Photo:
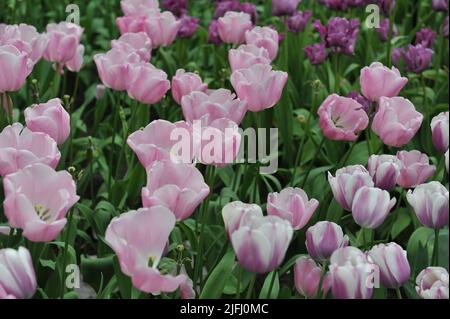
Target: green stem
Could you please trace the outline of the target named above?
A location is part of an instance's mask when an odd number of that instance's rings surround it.
[[[326,296],[322,296],[323,290],[322,288],[324,280],[327,270],[328,264],[328,260],[325,260],[322,265],[321,273],[319,283],[317,290],[317,292],[316,299],[320,299]]]
[[[304,179],[301,185],[302,190],[305,186],[308,180],[308,178],[310,174],[313,167],[313,165],[316,160],[317,159],[324,144],[326,139],[325,136],[323,136],[321,141],[311,162],[311,166],[310,164],[309,166]]]
[[[69,242],[71,225],[73,217],[73,213],[72,210],[69,210],[68,217],[66,234],[65,235],[65,244],[63,254],[63,259],[62,276],[62,280],[61,284],[62,284],[61,290],[61,294],[60,296],[62,300],[64,297],[65,288],[66,274],[67,257]]]
[[[266,298],[268,299],[272,296],[271,295],[275,281],[276,276],[277,278],[277,273],[278,272],[274,271],[272,272],[272,276],[268,291]]]
[[[247,292],[246,299],[251,299],[252,294],[254,286],[256,279],[256,275],[253,275],[249,284],[249,286]]]
[[[240,299],[241,282],[242,280],[243,271],[243,267],[239,266],[237,281],[236,292],[236,299]]]
[[[435,229],[435,235],[434,244],[433,248],[432,261],[431,260],[433,266],[438,266],[439,256],[439,237],[440,229]]]
[[[118,115],[119,109],[118,105],[115,105],[114,100],[113,105],[113,113],[114,111],[113,120],[113,131],[111,145],[110,163],[109,167],[108,184],[108,198],[111,199],[112,197],[112,171],[113,163],[114,155],[113,157],[115,143],[117,127],[118,125]]]
[[[341,80],[339,66],[339,55],[338,53],[334,53],[333,59],[334,61],[334,66],[336,78],[335,79],[335,93],[338,94],[340,93],[340,84]]]
[[[398,299],[402,299],[402,297],[401,292],[399,287],[398,287],[395,289],[396,293]]]

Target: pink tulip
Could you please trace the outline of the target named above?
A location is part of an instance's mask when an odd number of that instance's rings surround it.
[[[279,36],[277,31],[270,27],[261,27],[257,26],[252,29],[245,33],[246,44],[252,44],[260,48],[264,48],[268,51],[270,60],[274,60],[277,56],[279,44]]]
[[[19,51],[15,46],[9,45],[0,45],[0,74],[2,75],[0,78],[0,96],[1,93],[18,91],[24,83],[27,77],[31,72],[33,68],[33,64],[32,60],[28,58],[28,54],[24,52]]]
[[[202,81],[199,75],[195,74],[196,73],[187,72],[183,69],[178,69],[175,75],[172,79],[172,95],[177,104],[181,104],[182,99],[185,95],[189,95],[190,93],[195,91],[202,92],[206,92],[208,85]]]
[[[386,190],[390,191],[395,187],[398,177],[400,173],[401,162],[396,156],[390,155],[371,155],[368,160],[368,170],[374,182],[376,187]]]
[[[408,100],[401,97],[392,97],[394,98],[381,97],[379,101],[379,107],[377,112],[374,117],[372,125],[372,129],[386,145],[394,147],[400,147],[408,143],[412,139],[419,129],[422,123],[423,115],[415,110],[414,105]]]
[[[31,241],[38,242],[45,242],[54,240],[62,230],[67,221],[65,217],[68,211],[79,199],[76,193],[76,186],[70,174],[65,171],[56,172],[50,167],[41,163],[37,163],[28,166],[17,172],[6,176],[3,181],[5,193],[4,212],[11,227],[22,229],[24,237]]]
[[[252,218],[260,218],[264,216],[261,209],[259,205],[253,204],[247,204],[240,201],[235,201],[225,205],[222,210],[222,215],[226,232],[228,239],[231,239],[231,235],[242,225],[248,224]]]
[[[156,162],[151,166],[147,168],[147,185],[142,190],[142,201],[144,207],[151,207],[161,205],[169,208],[176,217],[177,220],[183,220],[189,217],[193,213],[195,209],[206,197],[209,193],[209,187],[204,181],[202,174],[193,165],[181,163],[174,163],[168,160],[161,162]]]
[[[130,80],[128,90],[128,95],[132,98],[144,104],[154,104],[160,101],[165,95],[170,88],[170,83],[167,79],[167,74],[163,71],[155,67],[149,63],[141,63],[130,66]]]
[[[231,76],[231,83],[237,94],[240,99],[246,101],[248,109],[254,112],[258,112],[264,109],[273,107],[280,99],[288,77],[286,72],[272,70],[271,66],[267,64],[254,64],[248,68],[234,71]]]
[[[173,153],[174,146],[177,142],[175,135],[177,129],[184,130],[190,133],[191,129],[188,123],[181,121],[173,123],[163,120],[155,120],[146,126],[143,130],[139,130],[131,134],[127,139],[127,143],[137,156],[142,165],[146,168],[150,167],[155,161],[166,160],[173,160],[178,158],[178,155]],[[192,161],[194,152],[189,147],[189,155],[181,154],[177,162],[191,163]],[[188,142],[190,146],[192,143]],[[186,156],[185,158],[181,156]]]
[[[339,248],[346,247],[349,242],[348,236],[343,234],[342,228],[338,225],[332,222],[326,221],[320,221],[313,226],[309,227],[306,233],[306,245],[309,255],[316,260],[323,261],[329,258],[333,253],[333,252]]]
[[[152,44],[150,39],[145,32],[139,32],[137,33],[126,33],[122,34],[120,38],[116,40],[112,40],[111,44],[112,48],[117,49],[123,51],[127,53],[134,53],[138,54],[142,62],[149,62],[151,57]]]
[[[397,180],[398,185],[404,188],[412,188],[427,181],[434,173],[436,171],[436,167],[434,165],[430,165],[428,156],[416,150],[411,151],[400,151],[397,153],[397,157],[401,162],[400,174]]]
[[[157,294],[167,292],[173,292],[182,286],[187,284],[189,278],[183,274],[178,275],[164,274],[163,270],[158,269],[162,257],[169,239],[169,236],[175,225],[176,220],[173,214],[166,207],[159,206],[148,208],[142,208],[136,211],[130,211],[112,219],[106,231],[105,239],[115,252],[118,258],[122,272],[126,275],[131,277],[133,286],[142,291],[149,293]]]
[[[303,189],[289,187],[284,189],[279,193],[274,192],[268,194],[267,203],[267,211],[268,215],[275,215],[290,222],[294,229],[294,230],[298,230],[302,228],[307,224],[315,210],[317,209],[319,202],[313,198],[309,200],[307,194]]]
[[[77,52],[83,32],[83,28],[75,24],[67,22],[61,22],[57,24],[52,23],[47,25],[47,34],[49,41],[46,49],[44,53],[44,58],[49,61],[56,63],[62,66],[73,59]]]
[[[433,118],[431,122],[432,140],[433,144],[438,151],[442,153],[446,152],[449,148],[449,111],[443,112]]]
[[[361,187],[366,186],[372,187],[374,184],[371,177],[366,169],[361,165],[352,165],[337,170],[335,178],[328,172],[328,180],[332,190],[334,197],[341,207],[347,211],[351,211],[353,200],[355,194]]]
[[[264,273],[272,271],[278,267],[284,259],[285,255],[293,234],[293,230],[289,222],[276,216],[264,216],[266,217],[254,218],[249,219],[247,223],[241,223],[240,227],[231,234],[231,242],[237,257],[242,267],[251,272],[258,273]]]
[[[403,87],[407,84],[408,80],[406,77],[402,77],[398,69],[393,66],[391,70],[379,62],[374,62],[368,67],[364,67],[361,71],[360,82],[362,94],[369,100],[376,102],[382,97],[387,97],[389,98],[397,96]]]
[[[27,126],[31,131],[46,133],[56,141],[58,145],[62,145],[70,135],[70,116],[63,106],[62,106],[60,98],[57,98],[50,100],[46,103],[37,104],[25,109],[24,113]]]
[[[85,49],[84,45],[82,45],[80,44],[77,48],[76,52],[73,58],[66,63],[66,65],[67,69],[73,72],[78,72],[80,71],[83,64]]]
[[[156,10],[159,9],[159,4],[158,0],[121,0],[120,2],[121,8],[125,15],[130,16],[142,16],[152,12],[152,11],[156,9]]]
[[[379,267],[380,273],[380,280],[383,285],[388,288],[397,288],[408,282],[411,274],[410,266],[407,257],[407,252],[399,245],[393,242],[386,244],[379,244],[373,247],[368,253],[373,262]]]
[[[294,278],[295,286],[299,294],[308,298],[315,298],[317,295],[320,282],[321,273],[321,269],[314,260],[306,256],[300,256],[297,260],[294,266]],[[325,286],[325,290],[327,290]]]
[[[55,168],[57,165],[61,156],[55,141],[46,134],[37,132],[33,132],[28,129],[23,127],[21,123],[13,123],[15,124],[5,127],[0,134],[0,175],[4,177],[9,174],[16,172],[31,164],[37,163],[41,163]]]
[[[170,45],[174,41],[181,26],[181,22],[177,20],[175,16],[169,11],[160,12],[156,11],[152,11],[147,17],[144,24],[144,30],[147,34],[151,40],[153,48]]]
[[[424,299],[449,299],[449,275],[446,269],[442,267],[427,267],[426,269],[422,270],[419,274],[416,279],[416,291],[419,296]]]
[[[94,58],[100,78],[104,85],[109,88],[120,91],[126,90],[130,84],[130,73],[131,65],[138,63],[140,61],[140,57],[134,53],[130,54],[118,49],[113,49],[104,54],[96,54]]]
[[[357,248],[348,246],[349,247],[340,248],[333,253],[330,259],[329,276],[333,297],[336,299],[369,299],[372,297],[373,289],[371,278],[377,270],[378,267],[370,262],[364,253]]]
[[[444,228],[449,222],[449,192],[444,185],[437,181],[433,181],[425,184],[418,185],[413,191],[409,190],[406,196],[408,203],[410,204],[422,225],[436,229]]]
[[[120,32],[120,34],[133,33],[145,32],[145,25],[147,20],[146,16],[126,16],[122,17],[117,17],[116,20],[117,27],[119,28]]]
[[[219,89],[217,90],[211,90],[205,93],[197,91],[192,92],[189,94],[184,96],[181,101],[182,110],[186,121],[191,122],[202,119],[207,125],[218,119],[225,118],[234,122],[238,125],[240,124],[247,110],[245,102],[238,99],[235,94],[232,94],[229,90],[223,89]]]
[[[353,141],[357,139],[360,132],[366,129],[369,123],[369,119],[361,104],[352,98],[342,97],[336,94],[332,94],[322,103],[317,112],[320,118],[320,122],[319,123],[323,133],[327,138],[332,140]]]
[[[224,16],[218,19],[218,31],[220,39],[225,43],[234,44],[240,44],[245,42],[245,32],[251,29],[253,25],[251,20],[251,16],[247,13],[241,12],[227,11]]]
[[[37,287],[36,276],[31,257],[29,251],[23,247],[19,247],[17,250],[9,248],[1,249],[0,252],[0,299],[25,299],[30,298],[35,294]]]
[[[389,213],[395,205],[397,199],[391,198],[388,191],[377,188],[364,186],[359,189],[355,194],[352,205],[352,214],[355,221],[361,227],[369,229],[375,229],[381,225],[387,217]]]
[[[0,44],[4,45],[9,44],[14,46],[20,51],[26,53],[33,62],[35,64],[41,59],[43,55],[48,43],[48,39],[46,35],[38,33],[35,27],[30,25],[24,24],[17,25],[9,25],[5,26],[4,31],[0,33]]]
[[[245,69],[255,64],[270,64],[271,62],[268,51],[263,47],[258,47],[252,44],[248,44],[246,45],[242,45],[235,49],[230,49],[228,53],[228,57],[231,69],[233,72],[240,69]]]

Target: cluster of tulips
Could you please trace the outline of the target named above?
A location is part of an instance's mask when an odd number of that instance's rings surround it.
[[[398,71],[403,62],[409,72],[420,74],[430,66],[434,53],[432,49],[436,33],[424,27],[417,32],[414,44],[388,51],[389,67],[378,61],[360,69],[359,90],[342,97],[338,81],[335,92],[327,96],[307,120],[317,115],[322,138],[318,145],[318,152],[327,141],[351,142],[350,150],[334,172],[328,172],[328,184],[336,204],[350,215],[360,228],[359,238],[353,238],[336,222],[316,218],[321,202],[307,194],[306,184],[311,172],[309,167],[300,188],[293,184],[268,193],[265,204],[246,203],[236,200],[214,208],[221,212],[226,240],[230,243],[241,269],[254,274],[247,295],[252,296],[256,275],[271,273],[267,295],[271,296],[277,269],[282,265],[293,243],[304,235],[307,254],[301,254],[290,264],[297,293],[306,298],[370,299],[380,283],[402,297],[400,288],[413,279],[417,296],[427,299],[449,299],[449,273],[438,262],[440,231],[449,224],[449,193],[445,185],[433,178],[438,170],[427,154],[408,146],[421,129],[429,131],[439,161],[449,173],[449,111],[433,116],[418,111],[414,103],[401,95],[409,80]],[[232,165],[244,143],[240,128],[248,113],[254,113],[256,126],[260,123],[258,115],[280,103],[288,82],[288,73],[277,69],[276,60],[285,35],[272,25],[258,26],[256,5],[233,0],[218,1],[207,32],[208,43],[226,47],[231,85],[213,89],[199,74],[178,68],[170,80],[167,73],[153,64],[176,39],[191,37],[199,27],[199,19],[188,15],[187,1],[162,1],[162,9],[157,0],[121,0],[122,15],[115,20],[121,36],[110,42],[111,50],[92,56],[101,84],[96,86],[97,99],[107,98],[114,113],[120,113],[124,91],[133,104],[123,143],[133,151],[146,173],[147,181],[141,189],[140,208],[124,212],[109,220],[104,234],[93,234],[112,249],[121,271],[138,291],[156,296],[194,298],[202,294],[204,275],[203,258],[204,230],[210,197],[216,186],[216,171]],[[84,30],[75,23],[50,23],[41,35],[32,25],[0,25],[0,102],[8,125],[0,132],[0,172],[4,192],[3,213],[8,223],[0,226],[0,234],[13,238],[23,237],[22,246],[0,248],[0,298],[31,298],[36,294],[39,279],[35,270],[39,253],[30,249],[36,243],[67,242],[75,205],[79,202],[75,169],[56,171],[68,161],[61,155],[63,146],[73,149],[73,112],[75,97],[53,98],[41,103],[36,81],[28,78],[41,58],[52,63],[57,78],[66,72],[79,72],[84,65],[85,48],[81,42]],[[399,208],[402,203],[409,206],[411,221],[434,230],[435,236],[431,265],[413,277],[406,249],[392,240],[375,242],[373,233],[393,215],[408,214]],[[334,17],[324,24],[318,20],[311,22],[320,42],[305,46],[304,51],[309,62],[316,67],[339,55],[354,55],[360,24],[358,19]],[[390,21],[396,1],[350,0],[320,0],[318,5],[342,11],[375,3],[380,6],[385,17],[377,31],[382,41],[389,41],[397,31]],[[175,251],[181,256],[194,243],[173,241],[176,225],[189,221],[196,211],[199,243],[188,268],[182,262],[175,267],[166,261],[166,255]],[[300,0],[272,0],[272,15],[282,16],[287,32],[298,33],[304,31],[313,14],[311,10],[297,11]],[[163,101],[170,92],[174,102],[180,107],[184,120],[173,122],[166,119],[157,119],[136,130],[137,110]],[[17,113],[12,96],[24,86],[33,88],[35,103]],[[368,163],[347,165],[348,157],[364,133],[366,138]],[[448,1],[432,0],[434,10],[448,10]],[[187,132],[186,147],[176,148],[179,142],[174,136]],[[55,80],[54,97],[59,95],[59,82]],[[448,38],[448,16],[442,28]],[[236,291],[239,296],[242,276],[240,272]],[[380,141],[378,150],[372,149],[374,138]],[[64,267],[68,248],[66,244],[63,251]],[[111,174],[107,187],[111,193]],[[26,126],[18,120],[23,116]]]

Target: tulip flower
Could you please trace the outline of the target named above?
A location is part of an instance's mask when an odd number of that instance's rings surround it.
[[[400,174],[397,180],[398,185],[404,188],[413,188],[418,185],[423,183],[429,179],[433,175],[436,170],[435,166],[429,164],[429,159],[427,155],[415,150],[412,151],[399,151],[397,154],[397,158],[401,161]]]
[[[129,86],[131,69],[131,65],[140,62],[140,57],[135,53],[128,53],[117,49],[113,49],[104,54],[95,54],[94,59],[102,83],[107,87],[119,91],[125,91]]]
[[[419,296],[424,299],[449,299],[449,275],[446,269],[442,267],[427,267],[426,269],[422,270],[419,274],[416,279],[416,291]]]
[[[348,236],[343,234],[342,228],[338,225],[332,222],[326,221],[321,221],[308,228],[306,235],[306,245],[309,255],[316,260],[321,261],[328,259],[337,249],[348,246],[349,241]]]
[[[374,117],[372,125],[372,129],[386,145],[394,147],[400,147],[408,143],[415,135],[421,126],[423,119],[423,115],[419,112],[417,112],[413,104],[408,100],[401,97],[392,97],[394,98],[381,97],[379,101],[379,107],[377,112]]]
[[[443,153],[449,149],[449,111],[443,112],[433,118],[431,122],[432,140],[434,146],[439,152]]]
[[[37,163],[27,166],[18,172],[7,175],[3,180],[3,186],[5,191],[4,212],[11,227],[22,229],[24,237],[31,241],[38,242],[54,241],[65,225],[67,221],[65,217],[68,211],[79,199],[76,193],[76,186],[74,181],[69,173],[65,171],[56,172],[50,167],[41,163]]]
[[[254,64],[259,64],[257,63],[266,64],[270,64],[271,62],[268,51],[262,47],[258,47],[254,45],[250,44],[251,45],[242,45],[235,49],[231,49],[228,53],[228,57],[231,69],[233,72],[240,69],[245,69],[250,67]]]
[[[390,20],[387,18],[385,19],[380,20],[379,28],[377,28],[375,29],[378,34],[381,41],[385,42],[389,40],[389,36]],[[393,37],[397,36],[398,32],[397,28],[394,23],[392,26],[392,35]]]
[[[116,24],[120,32],[120,34],[145,32],[145,25],[147,21],[147,17],[145,16],[125,16],[123,17],[117,17],[116,20]]]
[[[67,22],[61,22],[57,24],[53,23],[47,25],[47,36],[49,40],[47,47],[44,53],[44,59],[51,62],[57,63],[61,68],[75,57],[79,49],[82,34],[84,29],[76,24]]]
[[[177,69],[175,76],[173,76],[171,84],[172,88],[172,95],[175,101],[179,104],[181,104],[182,97],[189,94],[194,91],[205,92],[208,88],[208,84],[204,83],[198,74],[187,72],[183,69]]]
[[[408,79],[402,76],[397,68],[393,67],[390,69],[378,62],[374,62],[368,67],[364,67],[361,71],[360,81],[362,94],[368,99],[372,101],[378,101],[382,97],[394,97],[398,95],[401,90],[407,83]]]
[[[147,167],[147,185],[142,190],[142,201],[144,207],[152,207],[160,205],[169,208],[173,213],[177,220],[183,220],[189,217],[193,213],[195,209],[206,197],[209,193],[209,187],[204,181],[203,177],[196,167],[190,164],[176,163],[167,160],[155,162],[152,166]]]
[[[351,211],[352,207],[353,201],[355,194],[361,187],[366,186],[372,187],[374,184],[371,177],[369,173],[364,166],[360,165],[352,165],[337,170],[334,178],[329,172],[328,175],[328,180],[332,190],[334,197],[341,207],[347,211]]]
[[[257,112],[273,107],[280,99],[282,94],[283,89],[287,81],[288,75],[286,72],[272,70],[271,66],[267,64],[255,64],[246,69],[242,69],[234,71],[231,76],[231,83],[239,98],[247,102],[247,106],[250,111]]]
[[[328,22],[326,26],[322,25],[319,20],[313,21],[313,26],[318,32],[321,38],[326,45],[326,47],[331,49],[334,53],[341,53],[349,55],[354,55],[354,52],[356,44],[356,39],[359,32],[359,27],[360,23],[358,19],[353,19],[349,20],[345,18],[341,17],[332,17]]]
[[[29,251],[23,247],[19,247],[17,250],[9,248],[1,249],[0,252],[0,299],[25,299],[30,298],[36,293],[37,285],[36,276],[31,257]]]
[[[376,187],[389,191],[393,189],[395,186],[400,173],[401,162],[396,156],[390,155],[374,155],[369,156],[368,163],[368,170],[373,180]]]
[[[319,108],[317,113],[320,118],[319,124],[325,136],[331,140],[354,141],[358,138],[359,133],[365,129],[369,123],[369,119],[367,114],[361,105],[352,98],[342,97],[336,94],[332,94],[325,100]]]
[[[371,277],[378,267],[370,262],[362,251],[354,247],[348,247],[340,248],[333,253],[330,259],[329,274],[329,278],[332,292],[334,299],[369,299],[372,297],[373,289],[373,285]]]
[[[267,211],[269,215],[274,215],[289,221],[295,230],[298,230],[302,228],[307,224],[315,210],[317,209],[319,202],[313,198],[309,200],[307,194],[303,189],[290,187],[283,189],[280,193],[274,192],[268,194],[267,203]]]
[[[25,109],[24,113],[27,126],[31,131],[46,133],[57,142],[58,145],[62,145],[70,135],[70,116],[63,106],[62,106],[60,98],[57,98],[50,100],[46,103],[36,104]]]
[[[225,205],[222,209],[222,215],[226,232],[228,239],[231,239],[231,236],[235,230],[239,229],[240,226],[249,223],[252,218],[260,218],[264,216],[261,209],[259,205],[253,204],[247,204],[240,201],[235,201]]]
[[[77,48],[76,52],[72,59],[67,62],[65,66],[66,66],[69,71],[74,72],[79,72],[81,69],[83,65],[85,49],[84,45],[80,44]]]
[[[125,15],[130,16],[137,16],[146,15],[150,13],[154,10],[160,9],[159,8],[159,1],[157,0],[121,0],[120,2],[121,8]]]
[[[285,255],[293,234],[293,230],[289,222],[276,216],[267,216],[258,218],[251,218],[245,223],[241,223],[240,227],[231,234],[231,242],[237,257],[242,267],[251,272],[258,273],[266,273],[272,271],[278,267],[284,259]]]
[[[193,151],[189,149],[190,150],[189,154],[174,154],[173,150],[174,146],[178,141],[175,137],[176,130],[185,131],[191,134],[191,129],[188,123],[181,121],[173,123],[163,120],[154,120],[144,128],[133,133],[127,138],[127,143],[137,156],[141,164],[146,168],[150,167],[154,162],[164,160],[175,160],[178,162],[191,163],[193,158]],[[189,141],[189,146],[192,144]]]
[[[393,242],[386,244],[379,244],[373,247],[368,253],[369,256],[375,264],[379,267],[380,273],[380,282],[386,287],[391,289],[400,287],[409,280],[411,273],[410,266],[407,257],[407,252],[399,245]]]
[[[7,92],[13,92],[17,91],[21,88],[25,81],[27,77],[31,72],[33,68],[33,61],[29,58],[27,53],[19,51],[15,46],[11,45],[0,45],[0,74],[3,74],[0,78],[0,94]]]
[[[181,22],[177,20],[175,16],[169,11],[160,12],[158,11],[152,11],[147,17],[144,24],[144,29],[151,41],[153,48],[170,45],[174,41],[181,26]]]
[[[442,11],[447,12],[449,9],[449,0],[432,0],[432,6],[433,10],[438,11]]]
[[[239,125],[241,122],[247,110],[245,102],[240,100],[228,90],[224,89],[219,89],[217,90],[212,90],[206,93],[198,91],[194,91],[187,95],[183,96],[181,103],[184,116],[187,121],[191,123],[197,120],[203,119],[204,123],[209,124],[216,120],[223,118],[229,119]]]
[[[43,133],[30,131],[28,128],[24,128],[21,123],[15,123],[4,128],[0,135],[0,175],[4,177],[9,174],[16,172],[31,164],[40,163],[56,168],[61,156],[55,141],[46,134]]]
[[[172,12],[173,14],[177,16],[181,16],[187,12],[188,8],[188,1],[186,0],[163,0],[161,4],[163,8],[167,10]]]
[[[228,11],[233,11],[237,12],[241,11],[240,8],[241,4],[239,0],[224,0],[220,1],[216,1],[215,0],[216,4],[213,17],[215,18],[213,19],[217,19],[224,16]]]
[[[304,51],[307,56],[307,57],[311,64],[316,65],[322,64],[327,58],[328,56],[328,51],[327,53],[325,44],[321,43],[318,43],[313,45],[309,45],[304,48]]]
[[[180,23],[181,23],[180,28],[178,32],[178,36],[182,38],[189,38],[194,35],[194,33],[198,30],[199,26],[199,18],[194,17],[183,14],[179,19]]]
[[[132,53],[136,53],[140,58],[142,62],[147,62],[151,59],[152,44],[150,39],[145,32],[139,32],[137,33],[125,33],[121,35],[119,39],[115,40],[112,40],[111,45],[113,49],[120,50],[129,54]]]
[[[405,64],[405,69],[410,72],[418,74],[422,73],[425,70],[430,67],[434,53],[434,51],[420,44],[413,46],[414,45],[409,45],[404,49],[400,51],[400,55],[403,59]]]
[[[419,220],[424,226],[436,229],[439,229],[449,224],[449,192],[444,185],[437,181],[433,181],[428,183],[419,185],[413,190],[409,190],[406,196],[408,202],[412,207]]]
[[[246,44],[252,44],[258,47],[262,47],[266,49],[269,54],[270,60],[274,60],[277,55],[279,43],[279,37],[277,31],[269,27],[261,27],[257,26],[252,29],[245,33]]]
[[[395,198],[391,199],[388,191],[377,188],[364,186],[358,190],[355,194],[352,205],[352,214],[355,221],[361,227],[369,229],[374,229],[380,226],[384,221],[393,207],[395,206],[396,200]]]
[[[165,95],[170,88],[170,81],[167,80],[167,74],[162,70],[158,69],[149,63],[138,63],[130,66],[130,74],[129,72],[130,79],[129,86],[127,90],[129,97],[138,101],[144,104],[154,104],[160,101]]]
[[[290,16],[296,12],[298,4],[302,1],[300,0],[272,0],[272,14],[275,16],[282,16],[286,15]]]
[[[433,47],[436,36],[436,32],[429,28],[422,28],[416,33],[415,40],[415,44],[417,45],[421,45],[424,47],[432,49]]]
[[[253,25],[249,14],[242,12],[237,12],[229,11],[222,17],[218,19],[218,33],[222,41],[226,43],[235,44],[240,44],[245,42],[245,33],[252,28]]]
[[[347,95],[347,97],[351,98],[358,102],[362,106],[363,110],[367,113],[369,113],[371,104],[371,102],[366,98],[362,95],[355,91],[350,91]]]
[[[166,207],[158,206],[148,208],[142,208],[136,211],[130,211],[112,219],[106,231],[105,239],[117,255],[122,272],[131,278],[133,286],[140,290],[148,293],[157,294],[165,292],[172,292],[189,283],[189,278],[183,274],[178,275],[166,274],[164,269],[158,269],[171,232],[175,225],[176,220],[173,214]]]
[[[291,16],[287,18],[286,23],[287,26],[289,31],[295,33],[303,32],[305,29],[312,15],[312,12],[308,10],[304,10],[306,11],[298,11],[296,12]]]
[[[305,256],[300,256],[297,260],[294,266],[294,278],[295,286],[299,294],[308,298],[313,298],[317,296],[320,282],[321,272],[321,268],[316,264],[314,260]],[[327,289],[323,286],[324,290]],[[324,282],[324,286],[326,286]]]
[[[217,46],[221,44],[222,42],[222,41],[219,35],[218,28],[218,21],[216,20],[211,20],[208,29],[208,43],[212,43],[216,45]]]

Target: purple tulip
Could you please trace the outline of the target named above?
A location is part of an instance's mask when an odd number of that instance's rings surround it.
[[[363,106],[364,112],[365,110],[368,114],[370,108],[371,102],[362,95],[359,93],[355,91],[352,91],[348,93],[347,97],[351,98],[356,101]]]
[[[316,65],[321,64],[327,59],[328,55],[328,53],[326,49],[325,44],[321,43],[318,43],[313,45],[309,45],[305,47],[304,51],[312,65]]]
[[[217,20],[211,20],[209,27],[208,36],[208,42],[216,45],[220,45],[222,42],[218,32],[218,24]]]
[[[197,30],[199,27],[199,20],[198,18],[186,15],[182,15],[179,20],[181,22],[181,26],[178,32],[178,36],[182,38],[188,38],[192,36]]]
[[[239,11],[240,7],[240,2],[237,0],[229,0],[225,1],[217,2],[214,14],[214,19],[217,19],[225,15],[226,12],[231,11]]]
[[[380,23],[379,28],[376,28],[376,32],[378,33],[381,40],[382,41],[388,41],[389,36],[389,32],[390,22],[388,18],[381,20]],[[395,24],[393,25],[392,36],[396,36],[398,32],[396,27]]]
[[[298,11],[296,12],[291,16],[286,19],[286,23],[290,32],[299,33],[299,32],[303,32],[306,27],[307,24],[312,15],[312,12],[308,10],[304,11]]]
[[[349,20],[345,18],[339,17],[332,17],[328,22],[326,26],[322,25],[319,20],[314,21],[313,24],[314,28],[318,31],[320,36],[325,43],[327,48],[331,48],[334,52],[339,53],[343,53],[349,55],[353,55],[355,49],[356,39],[359,32],[359,27],[360,23],[358,19],[353,19]]]
[[[161,2],[161,6],[165,9],[172,12],[175,16],[181,17],[183,15],[187,13],[188,7],[188,1],[186,0],[162,0]]]
[[[405,67],[408,71],[419,74],[429,67],[431,63],[434,53],[434,51],[430,49],[419,44],[414,46],[410,45],[405,49],[403,50],[402,55],[405,63]]]
[[[337,10],[344,11],[347,9],[348,5],[347,0],[320,0],[320,3],[331,9]]]
[[[436,32],[429,28],[423,28],[417,32],[415,38],[415,45],[421,45],[424,47],[432,49],[436,35]]]
[[[432,0],[432,6],[433,10],[438,11],[442,11],[447,12],[449,9],[449,0]]]
[[[309,255],[316,260],[321,261],[328,259],[333,253],[333,252],[339,248],[348,246],[349,240],[347,236],[343,234],[342,228],[338,225],[332,222],[326,221],[320,221],[313,226],[309,227],[306,233],[306,245]]]
[[[374,182],[376,187],[386,190],[390,191],[395,187],[398,177],[400,173],[400,168],[402,164],[399,159],[395,156],[391,155],[374,155],[369,156],[368,163],[368,170]]]

